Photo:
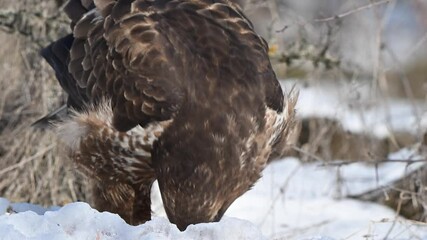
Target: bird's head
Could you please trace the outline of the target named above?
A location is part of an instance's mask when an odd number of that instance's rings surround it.
[[[153,152],[153,162],[160,188],[165,209],[170,221],[176,224],[180,230],[184,230],[188,225],[197,223],[219,221],[232,202],[249,189],[260,176],[268,155],[264,150],[266,142],[259,133],[264,133],[265,121],[265,108],[253,109],[242,107],[239,112],[234,109],[227,109],[220,111],[210,108],[194,107],[188,112],[182,112],[174,118],[173,123],[167,128],[159,139],[154,145]]]

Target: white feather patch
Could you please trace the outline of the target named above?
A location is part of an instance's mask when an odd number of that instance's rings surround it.
[[[266,114],[265,118],[266,118],[268,128],[271,129],[270,137],[268,140],[268,145],[271,146],[276,142],[279,137],[283,134],[288,135],[289,129],[293,126],[295,115],[295,106],[298,100],[299,92],[293,88],[288,92],[290,93],[285,93],[284,105],[283,109],[281,113],[279,113],[267,107]]]
[[[59,138],[69,146],[70,150],[75,151],[79,148],[81,140],[88,135],[90,131],[101,131],[106,128],[112,133],[119,133],[112,125],[113,112],[112,111],[110,101],[101,101],[103,102],[95,107],[90,107],[84,112],[78,113],[73,111],[73,115],[69,120],[57,125]],[[166,121],[149,123],[145,128],[138,126],[128,131],[122,140],[117,139],[117,141],[122,148],[126,149],[130,147],[129,142],[131,138],[145,145],[151,145],[156,141],[158,137],[173,120]],[[135,155],[146,156],[150,156],[150,153],[145,151],[142,149],[136,149]],[[98,142],[98,143],[102,144],[102,139]]]
[[[63,142],[73,151],[77,149],[78,148],[80,144],[81,138],[87,135],[88,131],[87,125],[81,124],[79,121],[69,120],[64,123],[58,125],[58,135]]]

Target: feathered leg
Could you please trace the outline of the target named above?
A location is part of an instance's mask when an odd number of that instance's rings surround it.
[[[127,223],[132,223],[133,215],[133,211],[134,207],[133,204],[128,204],[135,200],[135,193],[133,188],[126,184],[119,183],[115,184],[105,184],[99,181],[94,180],[93,187],[93,203],[95,208],[99,211],[106,211],[119,214]]]
[[[151,220],[151,190],[153,182],[153,181],[150,183],[146,183],[141,185],[139,189],[137,187],[135,190],[135,197],[134,199],[132,220],[130,222],[131,224],[136,225],[141,224],[149,220]]]

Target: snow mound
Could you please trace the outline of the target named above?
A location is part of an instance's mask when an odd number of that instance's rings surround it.
[[[133,226],[129,225],[116,214],[105,212],[99,212],[85,203],[78,202],[69,204],[55,211],[47,211],[40,215],[33,211],[28,211],[9,214],[7,213],[0,216],[0,239],[30,239],[35,240],[54,239],[58,240],[67,239],[95,239],[99,240],[104,239],[129,239],[150,240],[157,239],[161,240],[166,239],[245,239],[251,240],[266,239],[261,233],[256,226],[247,221],[233,218],[225,218],[218,223],[207,223],[194,225],[190,225],[185,232],[179,231],[177,227],[164,218],[158,217],[140,226]],[[4,199],[0,199],[0,209],[4,210],[8,208],[8,201]]]

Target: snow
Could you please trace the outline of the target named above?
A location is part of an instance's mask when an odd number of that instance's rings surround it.
[[[251,191],[244,195],[235,202],[226,213],[227,215],[246,219],[254,223],[271,239],[302,239],[317,235],[328,236],[334,239],[362,239],[369,235],[369,239],[382,239],[387,235],[396,239],[410,239],[415,236],[419,239],[427,239],[427,225],[418,226],[412,222],[401,218],[397,218],[395,212],[381,205],[345,198],[346,195],[360,193],[399,178],[405,171],[405,163],[386,163],[377,168],[359,163],[338,167],[323,167],[318,164],[302,164],[296,159],[290,158],[285,160],[272,163],[264,172],[264,176]],[[399,171],[388,171],[391,169],[399,169]]]
[[[380,165],[377,170],[372,166],[358,163],[337,167],[323,166],[319,164],[301,164],[296,158],[289,158],[271,163],[264,171],[264,175],[252,189],[234,202],[220,222],[191,225],[182,233],[165,218],[164,212],[160,210],[152,220],[140,226],[129,226],[118,215],[106,212],[100,212],[81,202],[69,204],[61,208],[44,209],[37,205],[10,203],[5,199],[0,198],[0,239],[145,239],[293,239],[303,240],[314,239],[324,240],[335,239],[382,239],[387,236],[391,239],[427,239],[427,225],[412,222],[396,216],[396,212],[381,205],[345,198],[349,194],[359,193],[398,178],[412,169],[405,168],[405,163],[393,162]],[[413,154],[411,150],[403,150],[390,156],[400,159]],[[158,198],[154,196],[157,206],[159,205]]]
[[[0,239],[31,239],[35,240],[50,239],[139,239],[147,240],[158,239],[252,239],[265,239],[257,228],[248,221],[226,217],[219,223],[207,223],[189,226],[186,231],[181,232],[165,218],[157,217],[145,224],[138,226],[131,226],[125,223],[118,215],[106,212],[101,213],[82,202],[78,202],[69,204],[55,211],[46,211],[42,216],[33,211],[27,211],[11,214],[3,214],[0,218]],[[2,199],[2,208],[7,207],[7,201]]]

